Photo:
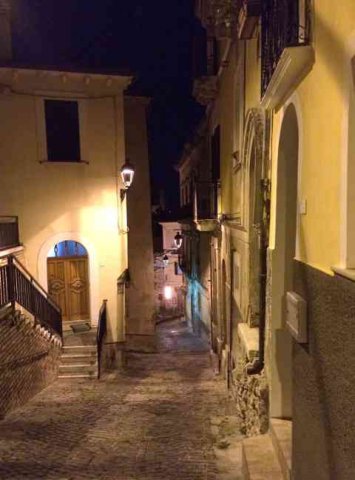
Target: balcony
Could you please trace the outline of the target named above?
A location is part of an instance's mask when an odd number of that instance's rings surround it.
[[[261,55],[262,59],[261,86],[262,105],[266,108],[273,108],[278,109],[281,105],[293,92],[311,69],[314,63],[314,51],[310,44],[311,36],[310,8],[309,0],[263,0],[262,5],[262,48]]]
[[[217,224],[218,218],[218,198],[219,186],[218,182],[204,181],[195,182],[194,199],[194,220],[197,230],[204,232],[209,232],[214,230]]]
[[[20,245],[19,241],[19,237],[18,218],[14,216],[0,216],[0,251],[5,250],[16,247]]]
[[[193,207],[192,203],[189,203],[182,206],[178,209],[177,214],[176,216],[178,221],[182,223],[188,223],[193,220]]]

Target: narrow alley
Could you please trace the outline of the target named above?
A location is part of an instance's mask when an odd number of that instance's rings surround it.
[[[207,344],[190,332],[184,323],[175,321],[163,324],[159,329],[159,354],[130,354],[127,367],[124,372],[112,374],[100,381],[57,381],[39,394],[23,407],[12,412],[0,424],[0,479],[34,479],[77,480],[81,479],[152,480],[194,480],[241,479],[235,464],[233,478],[222,472],[216,461],[216,447],[222,438],[213,434],[213,423],[218,424],[216,414],[225,419],[232,413],[223,381],[213,373]]]

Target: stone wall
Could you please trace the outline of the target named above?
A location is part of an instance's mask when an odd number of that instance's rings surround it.
[[[7,310],[0,318],[0,418],[4,417],[9,411],[23,404],[57,378],[61,349],[61,342],[58,337],[50,336],[48,332],[33,321],[16,312],[15,316]]]
[[[250,361],[241,342],[239,342],[239,346],[234,362],[234,369],[232,370],[231,389],[233,395],[236,401],[237,413],[241,427],[241,431],[244,435],[251,436],[266,433],[268,429],[269,421],[268,417],[269,403],[269,392],[268,385],[264,371],[256,375],[248,375],[246,372],[246,366]]]
[[[355,437],[353,429],[355,414],[355,371],[354,367],[355,351],[355,282],[337,275],[331,276],[295,260],[295,290],[307,301],[308,344],[293,343],[293,479],[298,480],[316,479],[321,480],[353,480],[355,476]]]

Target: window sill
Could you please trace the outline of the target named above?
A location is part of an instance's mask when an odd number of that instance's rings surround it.
[[[89,162],[84,160],[76,161],[75,160],[71,161],[54,161],[46,160],[42,160],[38,162],[41,164],[59,164],[63,165],[64,164],[71,164],[69,165],[78,164],[89,164]]]
[[[251,361],[259,355],[259,327],[250,327],[245,323],[238,323],[238,335],[245,350],[248,360]]]
[[[350,280],[355,281],[355,269],[342,268],[334,266],[330,268],[333,270],[334,274],[335,273]]]

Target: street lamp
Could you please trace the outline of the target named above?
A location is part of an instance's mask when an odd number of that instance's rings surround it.
[[[182,245],[183,238],[181,234],[179,233],[181,232],[177,232],[177,233],[174,238],[174,241],[176,249],[180,249]]]
[[[134,166],[130,163],[129,159],[126,159],[125,163],[123,165],[120,170],[121,178],[123,184],[125,188],[121,190],[121,200],[123,200],[127,191],[130,187],[133,181],[135,170]]]
[[[169,263],[169,259],[168,255],[165,254],[162,259],[164,267],[167,267]]]

